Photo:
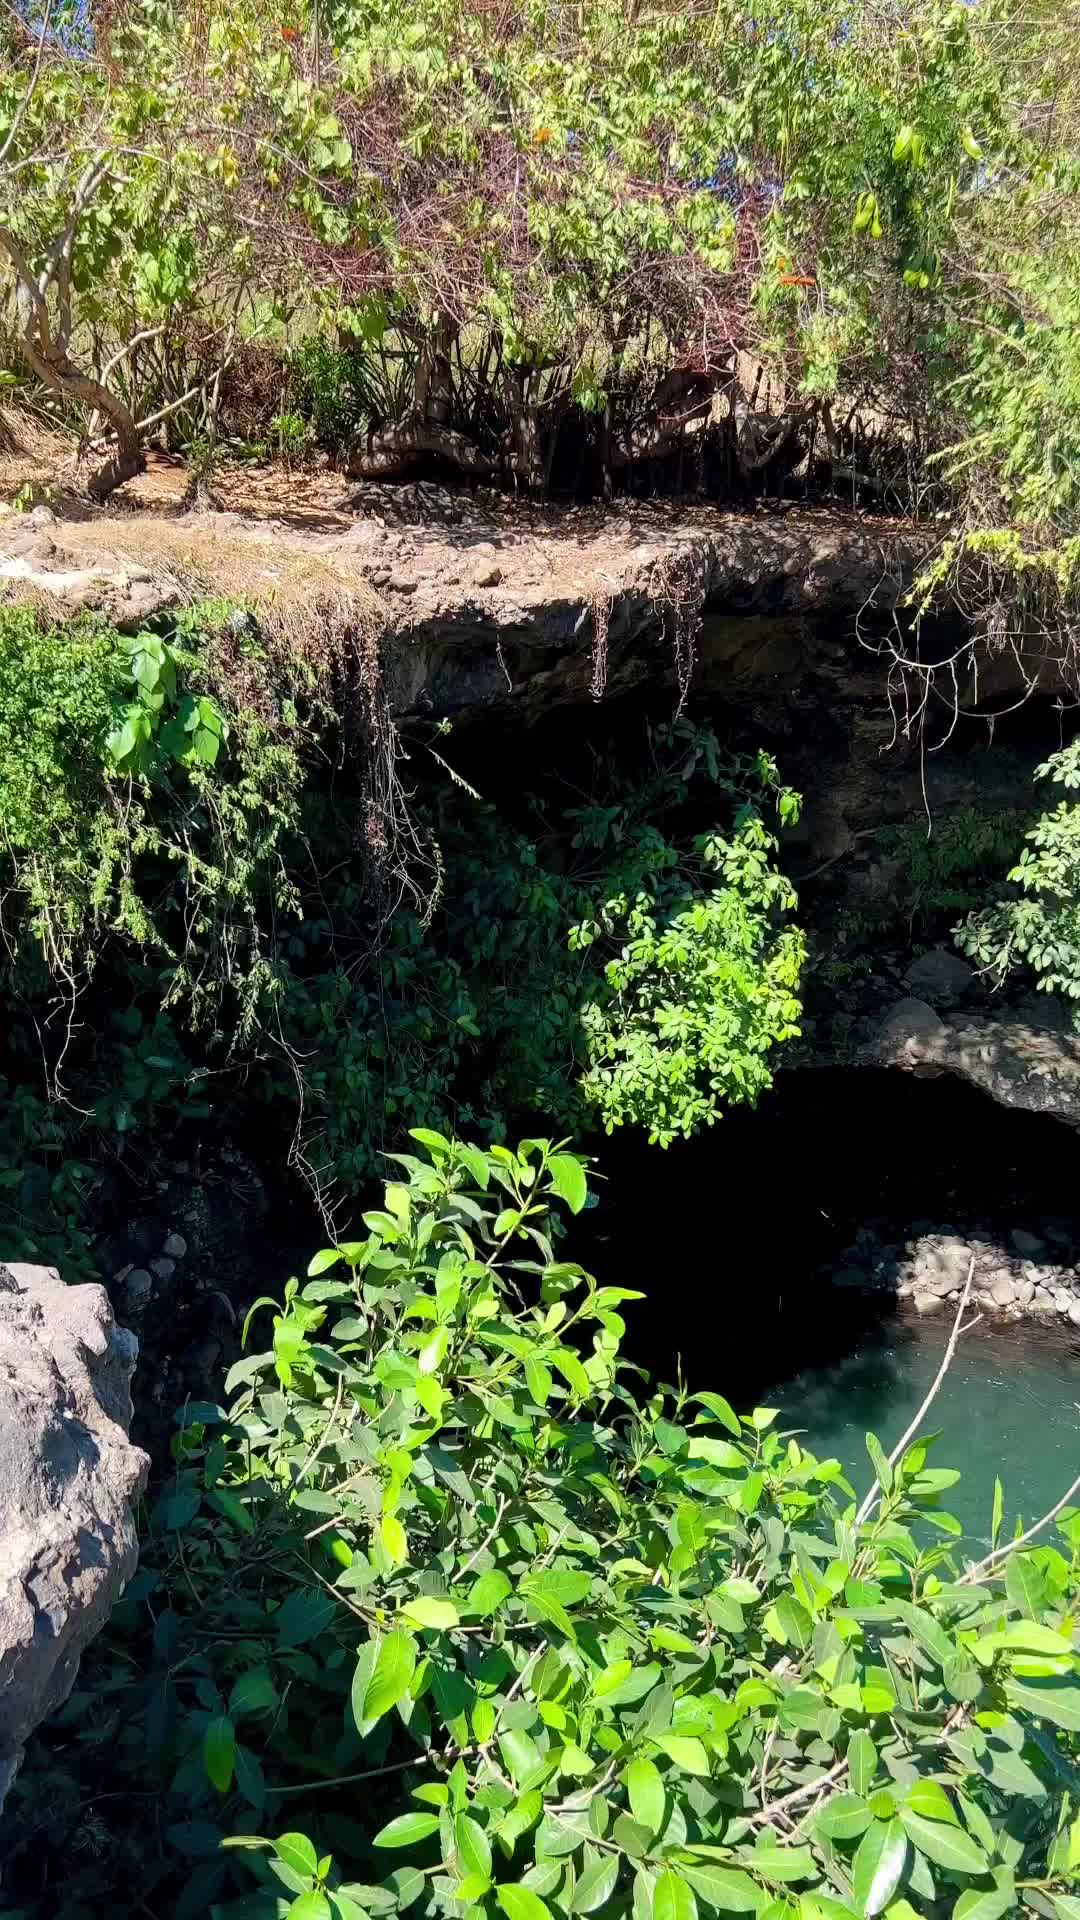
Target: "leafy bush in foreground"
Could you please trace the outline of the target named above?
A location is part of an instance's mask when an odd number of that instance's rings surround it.
[[[406,1155],[363,1239],[316,1254],[307,1283],[251,1310],[271,1343],[231,1369],[231,1407],[188,1406],[141,1570],[58,1735],[66,1750],[23,1774],[12,1807],[30,1867],[38,1823],[53,1830],[67,1905],[50,1888],[23,1912],[63,1920],[116,1910],[116,1893],[138,1885],[145,1911],[230,1920],[348,1920],[406,1912],[484,1920],[568,1920],[572,1914],[679,1920],[715,1913],[832,1920],[851,1915],[992,1920],[1017,1910],[1073,1920],[1080,1911],[1080,1820],[1071,1818],[1080,1757],[1080,1663],[1074,1650],[1080,1511],[1057,1514],[1059,1545],[1000,1544],[1000,1497],[987,1558],[964,1569],[957,1522],[938,1503],[958,1475],[931,1467],[926,1437],[891,1460],[868,1438],[877,1483],[859,1507],[837,1461],[817,1461],[764,1410],[739,1418],[720,1394],[659,1387],[633,1395],[619,1355],[627,1290],[603,1285],[558,1253],[552,1203],[586,1204],[586,1169],[566,1148],[535,1140],[487,1153],[422,1132],[429,1160]]]

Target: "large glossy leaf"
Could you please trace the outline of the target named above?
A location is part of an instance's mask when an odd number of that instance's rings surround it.
[[[927,1779],[922,1779],[914,1783],[909,1790],[906,1799],[906,1805],[911,1811],[928,1819],[942,1822],[957,1823],[957,1815],[943,1788],[938,1782]]]
[[[1037,1619],[1046,1606],[1046,1583],[1042,1572],[1029,1553],[1015,1553],[1007,1560],[1005,1574],[1007,1595],[1013,1606],[1030,1619]]]
[[[654,1763],[644,1757],[637,1757],[628,1766],[625,1777],[629,1802],[635,1819],[652,1832],[659,1833],[663,1824],[665,1801],[665,1791],[662,1777]]]
[[[869,1920],[884,1910],[900,1882],[907,1861],[908,1845],[907,1835],[897,1819],[886,1822],[876,1822],[866,1831],[856,1851],[852,1866],[852,1884],[858,1910]]]
[[[596,1860],[579,1877],[575,1883],[570,1904],[571,1911],[583,1914],[590,1914],[604,1907],[611,1897],[618,1879],[620,1863],[618,1854],[606,1853]]]
[[[462,1873],[481,1876],[485,1881],[490,1878],[492,1859],[490,1844],[484,1831],[476,1820],[465,1814],[459,1814],[454,1824],[455,1846]]]
[[[519,1883],[502,1885],[496,1887],[496,1896],[508,1920],[551,1920],[550,1912],[542,1899],[530,1888]]]
[[[376,1847],[395,1849],[411,1846],[437,1832],[439,1828],[439,1815],[417,1811],[408,1812],[396,1817],[379,1830],[372,1843]]]
[[[1007,1694],[1012,1708],[1032,1714],[1068,1731],[1080,1733],[1080,1685],[1067,1679],[1049,1678],[1033,1678],[1022,1681],[1010,1678],[1007,1684]]]
[[[387,1636],[379,1647],[373,1670],[365,1693],[362,1712],[364,1721],[376,1721],[393,1708],[406,1694],[416,1666],[417,1646],[411,1634],[398,1629]]]
[[[426,1596],[417,1596],[406,1603],[403,1613],[411,1625],[434,1630],[445,1631],[459,1624],[458,1609],[449,1601]]]
[[[684,1879],[672,1869],[667,1869],[658,1876],[653,1892],[653,1920],[696,1920],[697,1910],[696,1901],[693,1891]]]
[[[873,1739],[864,1729],[858,1729],[851,1737],[848,1746],[848,1771],[851,1784],[856,1793],[866,1795],[878,1773],[878,1755]]]
[[[814,1817],[814,1824],[817,1830],[827,1838],[835,1840],[845,1840],[857,1837],[865,1831],[873,1817],[864,1799],[856,1793],[843,1793],[824,1803]]]
[[[313,1844],[303,1832],[286,1832],[278,1837],[273,1843],[276,1856],[297,1875],[314,1878],[318,1867],[318,1859]]]
[[[512,1592],[512,1584],[503,1571],[492,1569],[477,1578],[470,1590],[466,1610],[470,1614],[489,1616]]]
[[[953,1909],[952,1920],[1003,1920],[1005,1916],[1017,1910],[1016,1892],[1010,1887],[1004,1889],[996,1888],[987,1892],[971,1888],[961,1893]],[[1076,1919],[1080,1920],[1080,1902]]]
[[[697,1859],[693,1865],[681,1862],[679,1871],[706,1905],[722,1913],[758,1912],[760,1905],[760,1890],[757,1884],[748,1874],[735,1869]]]
[[[587,1183],[584,1168],[575,1156],[568,1154],[555,1154],[548,1162],[548,1174],[555,1192],[566,1201],[573,1213],[578,1214],[584,1206],[587,1198]]]
[[[935,1819],[928,1819],[906,1807],[902,1807],[899,1817],[911,1841],[931,1861],[953,1871],[977,1874],[987,1871],[989,1864],[985,1851],[963,1828]]]

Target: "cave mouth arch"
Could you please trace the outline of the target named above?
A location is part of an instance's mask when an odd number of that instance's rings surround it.
[[[903,1307],[889,1287],[871,1291],[837,1287],[830,1276],[849,1265],[851,1243],[861,1231],[889,1245],[932,1232],[981,1233],[1007,1248],[1016,1229],[1038,1234],[1049,1222],[1080,1259],[1080,1136],[1055,1119],[997,1105],[982,1092],[949,1075],[925,1080],[893,1069],[837,1066],[784,1071],[755,1110],[732,1110],[717,1127],[663,1152],[629,1133],[587,1143],[595,1156],[598,1205],[574,1225],[573,1249],[604,1283],[642,1288],[646,1298],[626,1305],[626,1354],[657,1379],[673,1380],[680,1360],[691,1387],[718,1387],[743,1406],[803,1368],[841,1362],[861,1340],[895,1340]]]

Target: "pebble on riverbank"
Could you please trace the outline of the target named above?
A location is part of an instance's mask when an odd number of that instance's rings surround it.
[[[891,1291],[920,1316],[955,1307],[974,1257],[972,1300],[985,1314],[1012,1320],[1053,1317],[1080,1328],[1080,1249],[1069,1229],[1059,1222],[1040,1223],[1040,1234],[1020,1227],[1005,1235],[983,1226],[967,1231],[919,1222],[907,1240],[897,1246],[869,1227],[860,1229],[852,1246],[845,1249],[832,1279],[847,1289],[862,1283],[867,1289]]]

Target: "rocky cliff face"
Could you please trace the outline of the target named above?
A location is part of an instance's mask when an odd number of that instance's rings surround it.
[[[132,1509],[145,1481],[149,1461],[127,1438],[131,1414],[129,1386],[137,1350],[134,1338],[116,1325],[103,1287],[66,1287],[55,1270],[29,1265],[0,1265],[0,1803],[15,1774],[29,1733],[70,1693],[83,1650],[102,1627],[137,1563],[137,1543]]]

